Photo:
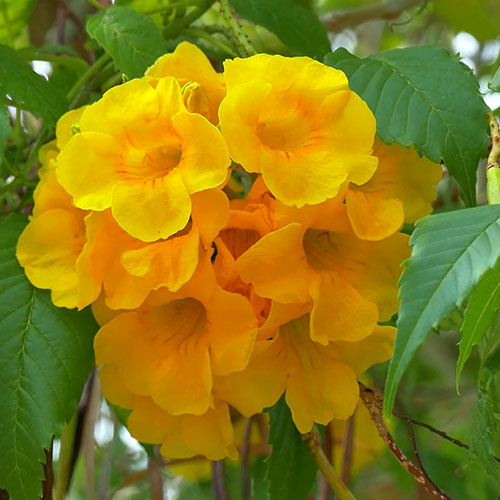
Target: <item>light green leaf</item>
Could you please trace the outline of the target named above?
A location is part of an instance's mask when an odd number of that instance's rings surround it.
[[[500,67],[499,67],[493,77],[491,81],[488,85],[490,89],[496,92],[500,92]]]
[[[486,116],[488,109],[480,96],[477,80],[468,68],[442,48],[432,47],[417,47],[383,52],[364,59],[357,58],[342,48],[325,57],[326,64],[342,70],[347,74],[351,88],[365,100],[376,117],[378,134],[385,143],[397,142],[407,147],[413,145],[418,153],[436,162],[444,161],[450,173],[457,181],[462,189],[463,198],[469,206],[475,205],[476,170],[479,160],[486,155],[488,144],[488,122]]]
[[[0,219],[0,351],[0,449],[0,487],[9,491],[11,500],[32,500],[40,497],[43,478],[44,448],[48,449],[53,435],[58,435],[64,425],[72,416],[93,363],[92,343],[97,326],[89,309],[79,312],[57,308],[51,303],[49,292],[36,289],[29,283],[15,257],[15,249],[18,237],[27,222],[25,217],[11,214]]]
[[[317,475],[317,468],[306,445],[303,441],[292,419],[291,414],[283,396],[269,411],[270,421],[269,444],[273,446],[272,453],[268,459],[268,467],[266,479],[269,484],[269,490],[270,500],[305,500],[310,492]]]
[[[10,124],[6,109],[2,106],[0,106],[0,156],[1,156],[7,143],[7,141],[10,135],[11,130],[10,129]]]
[[[67,103],[63,94],[47,82],[47,80],[33,71],[30,65],[25,62],[14,50],[4,45],[0,45],[0,94],[8,94],[13,101],[18,105],[24,107],[37,116],[43,119],[47,125],[55,125],[56,121],[67,109]]]
[[[498,265],[496,268],[489,271],[483,276],[471,296],[465,314],[462,329],[462,339],[459,345],[459,356],[457,364],[457,368],[456,383],[458,392],[459,378],[464,366],[472,351],[472,347],[478,343],[482,338],[495,319],[496,312],[500,307],[500,268]]]
[[[147,68],[154,63],[157,58],[166,52],[166,43],[158,26],[147,16],[128,7],[112,6],[103,13],[90,18],[87,22],[87,32],[93,38],[111,55],[117,68],[129,77],[134,78],[143,76]]]
[[[460,210],[431,216],[417,221],[410,243],[413,247],[412,256],[405,264],[405,269],[400,281],[400,293],[401,305],[398,318],[394,353],[390,363],[385,391],[384,414],[388,419],[391,414],[399,382],[415,352],[435,325],[468,297],[484,273],[494,266],[500,254],[500,205],[493,205]]]
[[[266,28],[275,34],[286,45],[295,52],[312,57],[323,57],[331,48],[325,28],[317,16],[309,9],[292,0],[248,0],[229,0],[237,14],[243,18]]]
[[[14,46],[17,38],[25,27],[26,29],[28,19],[32,11],[36,4],[35,0],[0,0],[0,43]]]

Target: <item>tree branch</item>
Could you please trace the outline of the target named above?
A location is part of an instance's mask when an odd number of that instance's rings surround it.
[[[376,5],[371,5],[363,7],[350,9],[346,9],[339,11],[335,11],[328,15],[324,21],[325,26],[329,32],[339,32],[344,29],[357,26],[365,22],[373,20],[394,20],[400,17],[403,11],[424,3],[425,0],[404,0],[392,1],[388,0]]]
[[[383,401],[381,396],[359,382],[360,392],[360,398],[367,409],[378,430],[379,434],[397,460],[414,478],[421,485],[436,498],[440,500],[451,500],[451,498],[442,491],[430,480],[425,472],[422,468],[416,465],[407,458],[403,452],[398,446],[386,427],[382,414]]]

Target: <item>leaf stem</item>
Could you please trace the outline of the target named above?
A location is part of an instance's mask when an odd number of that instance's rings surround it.
[[[202,30],[197,29],[187,28],[182,33],[187,36],[191,36],[197,38],[203,39],[215,46],[232,57],[237,57],[238,55],[233,48]]]
[[[104,11],[106,11],[106,8],[96,0],[87,0],[89,3],[98,9]]]
[[[179,0],[181,1],[172,2],[167,4],[160,7],[155,8],[143,11],[139,11],[145,15],[152,15],[156,14],[170,11],[179,8],[194,6],[203,6],[205,2],[202,0]]]
[[[166,39],[170,39],[175,38],[180,35],[180,33],[192,23],[199,18],[211,7],[215,0],[204,0],[199,6],[194,9],[186,16],[175,21],[166,26],[163,33]]]
[[[220,12],[228,24],[234,36],[237,43],[237,47],[239,48],[240,56],[245,57],[255,55],[257,52],[251,43],[247,35],[242,32],[242,27],[235,17],[228,0],[219,0],[220,6]]]
[[[302,438],[308,446],[313,459],[330,486],[332,490],[336,493],[338,500],[356,500],[354,496],[347,487],[326,456],[322,448],[320,435],[315,425],[310,432],[302,435]]]
[[[91,66],[85,71],[69,91],[67,95],[67,99],[70,104],[70,108],[74,104],[73,100],[74,101],[81,89],[92,77],[96,73],[103,67],[111,60],[111,56],[109,54],[105,53]]]
[[[487,186],[487,194],[488,204],[492,205],[495,204],[500,204],[500,165],[499,161],[500,157],[500,135],[499,126],[496,118],[492,113],[488,113],[488,117],[490,125],[492,145],[486,168]]]

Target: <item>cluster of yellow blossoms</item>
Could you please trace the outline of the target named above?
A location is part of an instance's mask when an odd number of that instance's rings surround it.
[[[184,42],[175,51],[160,58],[144,76],[109,90],[97,103],[65,114],[57,124],[57,140],[44,147],[33,216],[18,243],[17,256],[34,286],[51,289],[55,306],[82,309],[90,304],[101,327],[95,339],[95,355],[104,394],[112,403],[131,410],[128,424],[132,435],[144,442],[160,444],[163,455],[178,458],[203,455],[212,460],[237,456],[231,417],[235,410],[247,418],[276,403],[284,393],[299,432],[309,432],[314,422],[324,424],[351,416],[358,401],[357,377],[374,363],[385,361],[391,356],[394,329],[377,323],[389,320],[398,309],[397,286],[401,262],[409,256],[408,237],[399,232],[404,222],[412,222],[429,212],[442,168],[403,148],[375,142],[375,119],[365,103],[350,90],[344,73],[307,58],[261,55],[224,62],[224,74],[218,74],[200,50]],[[240,187],[245,180],[253,184],[247,195]]]

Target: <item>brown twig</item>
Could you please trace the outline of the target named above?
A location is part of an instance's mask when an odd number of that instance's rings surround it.
[[[354,416],[351,416],[346,423],[345,432],[343,440],[343,449],[342,470],[341,475],[342,479],[346,485],[349,485],[351,473],[353,456],[354,446]]]
[[[331,12],[324,21],[327,30],[331,32],[339,32],[344,29],[357,26],[365,22],[375,20],[394,20],[400,17],[403,11],[423,3],[423,0],[407,0],[391,1],[387,0],[379,4]]]
[[[250,438],[252,423],[252,416],[246,420],[242,447],[241,450],[242,492],[242,500],[250,500],[251,484],[250,480],[249,467]]]
[[[148,458],[148,474],[151,487],[151,496],[152,500],[163,500],[164,496],[163,479],[160,468],[158,464],[154,459]]]
[[[215,500],[230,500],[225,486],[224,477],[224,461],[222,460],[212,462],[213,466],[212,480],[213,484],[214,496]]]
[[[436,498],[440,500],[450,500],[452,499],[441,490],[431,481],[423,470],[408,459],[403,452],[398,446],[386,426],[382,414],[383,401],[381,396],[359,382],[360,392],[360,398],[370,415],[377,428],[379,434],[391,452],[402,466],[414,477],[414,479]]]
[[[42,487],[42,500],[52,500],[53,496],[52,497],[53,484],[54,480],[53,463],[52,457],[53,453],[53,439],[50,446],[50,450],[45,450],[45,463],[43,467],[45,476]]]
[[[492,144],[488,159],[486,168],[487,186],[487,192],[488,204],[500,204],[500,132],[498,123],[496,118],[492,113],[488,113],[488,118],[490,126]]]

